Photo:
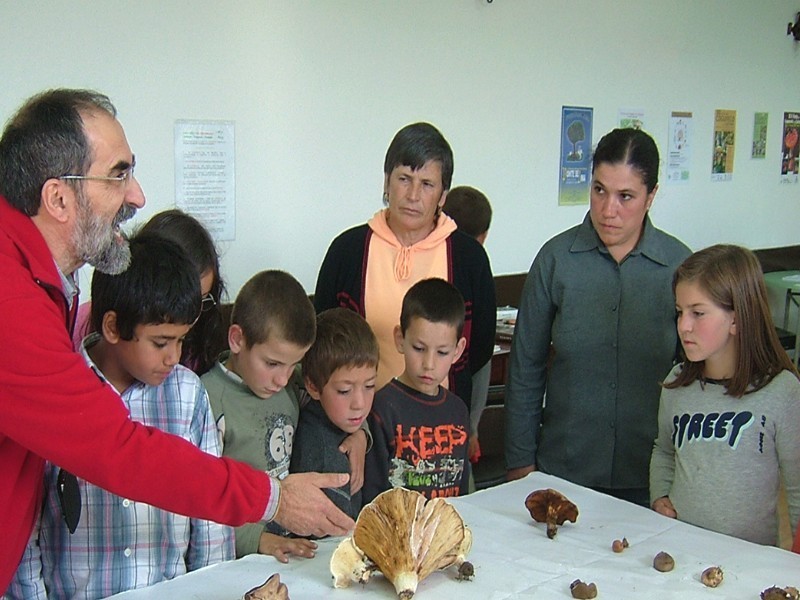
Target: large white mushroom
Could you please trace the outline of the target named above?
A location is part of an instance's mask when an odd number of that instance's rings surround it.
[[[342,541],[332,557],[331,566],[335,587],[345,587],[353,581],[365,582],[374,568],[379,569],[384,576],[392,582],[399,597],[406,600],[414,596],[419,582],[435,571],[454,566],[459,567],[464,563],[472,541],[471,533],[454,507],[444,499],[438,498],[428,501],[420,493],[402,488],[394,488],[381,494],[363,508],[357,520],[353,536]]]

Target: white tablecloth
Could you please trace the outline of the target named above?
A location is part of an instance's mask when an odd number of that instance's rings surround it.
[[[592,491],[548,475],[533,473],[524,479],[451,500],[473,532],[474,543],[469,558],[475,565],[475,579],[470,582],[457,581],[453,570],[434,573],[421,583],[414,598],[546,599],[571,598],[569,585],[575,578],[597,583],[599,599],[758,599],[761,591],[772,585],[800,587],[800,556],[777,548],[756,545],[665,518],[649,510]],[[328,560],[341,538],[321,540],[315,559],[291,559],[287,566],[270,557],[254,556],[207,568],[159,585],[114,596],[120,600],[166,599],[197,600],[234,600],[278,571],[293,600],[331,598],[396,599],[393,586],[379,575],[366,584],[344,589],[332,589]],[[559,490],[575,503],[580,512],[577,523],[561,526],[554,540],[547,539],[544,524],[534,524],[523,502],[530,491],[548,487]],[[703,569],[714,564],[723,567],[725,580],[718,589],[705,588],[698,579]],[[654,555],[663,550],[673,555],[676,565],[672,572],[660,573],[651,568]],[[612,553],[611,542],[625,536],[631,545],[621,554]]]

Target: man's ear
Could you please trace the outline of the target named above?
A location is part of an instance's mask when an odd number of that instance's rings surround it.
[[[404,338],[400,325],[396,325],[393,331],[395,345],[397,350],[400,354],[404,354],[403,348],[403,344]]]
[[[108,311],[103,315],[102,324],[102,331],[100,332],[103,338],[110,344],[117,344],[121,339],[117,324],[117,316],[115,311]]]
[[[228,344],[232,353],[237,354],[241,352],[245,344],[243,331],[240,325],[236,324],[232,324],[229,328],[228,333]]]
[[[40,211],[44,211],[53,219],[62,223],[67,221],[73,212],[72,206],[77,200],[75,191],[65,182],[55,178],[51,178],[46,181],[42,187],[40,195]]]
[[[321,400],[321,391],[312,383],[308,377],[304,377],[305,388],[308,393],[313,399],[318,401]]]
[[[456,348],[453,358],[453,365],[459,360],[465,349],[466,345],[466,337],[461,337],[458,342]]]

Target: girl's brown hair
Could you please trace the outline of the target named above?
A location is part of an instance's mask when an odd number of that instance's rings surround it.
[[[738,397],[766,386],[781,370],[789,370],[799,378],[798,371],[781,345],[775,329],[767,299],[766,288],[760,264],[752,252],[740,246],[719,244],[694,253],[681,264],[673,275],[673,295],[678,283],[689,282],[698,284],[714,303],[725,310],[733,311],[736,324],[736,334],[733,341],[736,352],[736,363],[733,376],[726,386],[728,395]],[[685,359],[682,370],[674,380],[663,385],[669,389],[686,386],[703,377],[704,361],[693,362]]]

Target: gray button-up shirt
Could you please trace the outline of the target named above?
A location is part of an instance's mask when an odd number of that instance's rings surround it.
[[[678,342],[675,323],[675,303],[670,284],[675,268],[691,253],[688,247],[675,238],[653,227],[647,216],[638,246],[618,264],[595,233],[588,212],[583,223],[552,238],[543,246],[533,262],[524,287],[512,345],[506,403],[506,459],[508,468],[535,465],[541,470],[586,486],[613,488],[646,488],[648,484],[648,465],[657,429],[657,417],[661,383],[674,364]],[[552,363],[547,367],[551,343],[553,348]]]

